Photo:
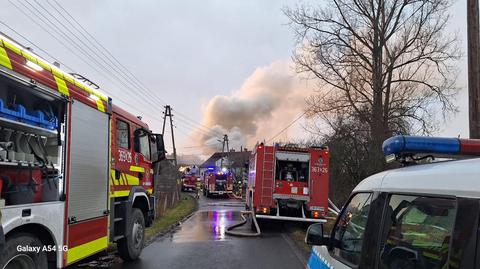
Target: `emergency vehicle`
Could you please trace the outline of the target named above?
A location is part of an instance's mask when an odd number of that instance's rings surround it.
[[[188,174],[184,174],[182,177],[182,191],[192,191],[196,190],[197,176],[195,175]]]
[[[144,122],[113,104],[111,99],[75,76],[61,70],[5,36],[0,35],[0,192],[1,231],[0,268],[42,268],[52,267],[61,268],[79,261],[107,248],[109,242],[116,242],[121,257],[126,260],[136,259],[142,250],[144,239],[144,229],[151,224],[154,216],[155,200],[153,196],[155,165],[164,155],[163,137],[152,133]]]
[[[480,155],[480,140],[451,138],[404,136],[396,136],[384,141],[383,150],[388,160],[398,160],[406,167],[386,171],[370,176],[357,185],[339,215],[330,235],[325,235],[321,224],[314,224],[309,227],[305,241],[314,246],[308,265],[309,269],[333,268],[480,268],[480,257],[477,253],[480,249],[480,159],[476,158],[464,159],[470,155]],[[426,160],[435,158],[436,161],[423,164]],[[454,155],[463,160],[451,160]],[[440,156],[445,161],[440,161],[436,156]]]
[[[206,197],[210,197],[214,195],[228,195],[233,193],[233,187],[234,177],[232,173],[225,168],[221,169],[214,168],[210,168],[205,171],[203,176],[204,178],[204,185],[203,192]]]
[[[328,211],[329,165],[329,152],[327,147],[317,147],[301,148],[293,145],[279,146],[267,146],[260,142],[254,149],[250,158],[246,200],[246,207],[254,212],[257,219],[273,219],[298,221],[325,222],[324,217]]]

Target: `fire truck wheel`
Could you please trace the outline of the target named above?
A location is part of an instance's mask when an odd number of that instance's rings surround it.
[[[130,220],[129,227],[131,227],[131,236],[121,239],[118,243],[118,250],[121,258],[126,261],[130,261],[135,260],[139,257],[141,252],[143,248],[145,235],[145,223],[144,216],[141,210],[137,208],[133,208]]]
[[[8,238],[5,245],[5,249],[0,257],[0,268],[26,268],[47,269],[48,267],[47,255],[46,251],[42,251],[43,245],[41,241],[36,237],[32,235],[25,233],[20,233]],[[19,246],[25,247],[23,251]],[[38,247],[38,251],[36,250]]]

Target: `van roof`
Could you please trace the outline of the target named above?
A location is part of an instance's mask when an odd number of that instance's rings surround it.
[[[420,165],[415,165],[393,170],[389,170],[370,176],[357,185],[353,192],[366,191],[375,191],[405,193],[428,194],[480,198],[480,158],[472,159],[440,162]]]

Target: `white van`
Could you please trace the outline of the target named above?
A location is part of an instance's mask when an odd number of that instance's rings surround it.
[[[384,141],[383,148],[385,155],[403,162],[406,167],[376,174],[362,181],[354,190],[336,220],[331,235],[324,235],[322,224],[314,224],[309,227],[305,241],[313,247],[307,268],[313,269],[336,268],[422,269],[467,268],[480,268],[480,159],[469,159],[453,161],[435,162],[428,164],[412,164],[428,154],[446,154],[475,155],[480,153],[480,140],[403,136],[397,136]]]

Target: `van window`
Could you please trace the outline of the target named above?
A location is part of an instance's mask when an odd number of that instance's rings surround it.
[[[391,195],[385,214],[385,224],[383,232],[383,240],[381,246],[380,268],[416,268],[420,269],[425,268],[444,268],[447,262],[451,237],[456,214],[456,201],[451,199],[398,195]]]
[[[358,265],[360,262],[361,253],[362,249],[364,234],[372,198],[372,193],[359,193],[354,195],[339,218],[336,226],[334,229],[334,236],[335,242],[333,250],[333,254],[339,258],[340,260],[352,265]]]
[[[130,138],[129,131],[129,127],[128,123],[125,122],[117,119],[116,124],[116,138],[117,146],[121,148],[128,149],[130,148],[130,142],[129,144]]]

